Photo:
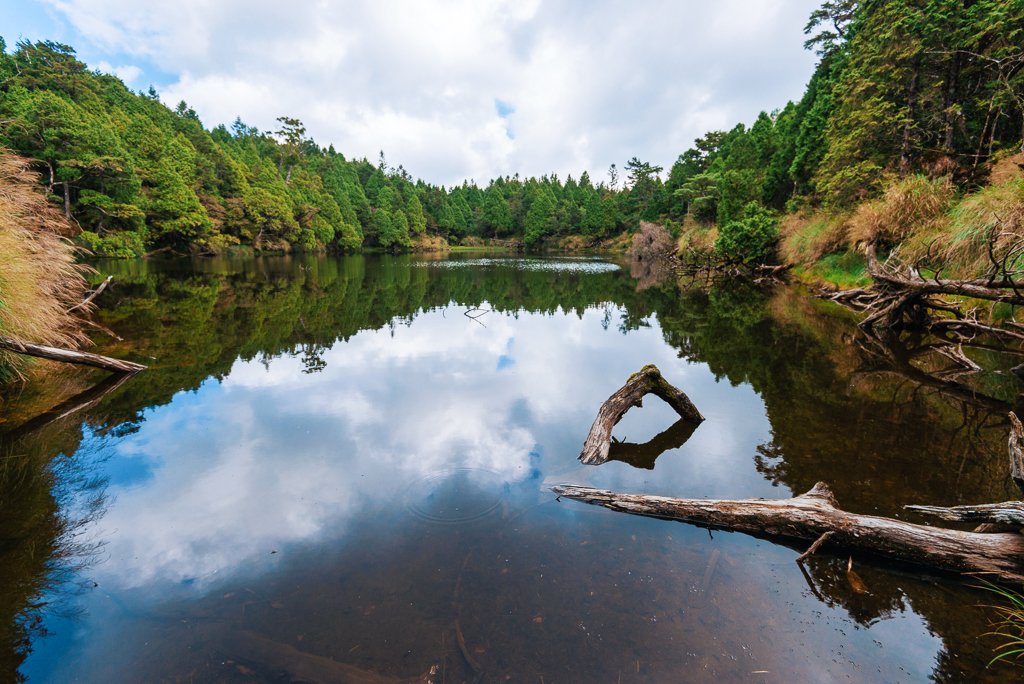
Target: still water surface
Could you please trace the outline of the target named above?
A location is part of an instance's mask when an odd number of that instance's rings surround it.
[[[99,264],[116,278],[98,319],[122,337],[100,351],[149,363],[152,369],[118,386],[76,398],[97,376],[64,370],[7,398],[4,442],[1,661],[29,681],[421,681],[445,681],[608,682],[739,681],[1004,681],[1018,672],[1006,666],[984,668],[992,649],[983,596],[957,580],[867,558],[853,558],[867,591],[846,578],[846,559],[820,553],[801,571],[794,549],[749,537],[634,517],[553,498],[548,487],[559,482],[688,497],[789,497],[824,479],[850,511],[902,516],[902,503],[992,502],[1012,495],[1004,472],[1005,410],[1018,390],[1011,376],[993,374],[962,393],[917,382],[858,347],[855,326],[841,313],[792,290],[716,289],[709,293],[680,291],[673,282],[639,289],[627,266],[592,259],[287,257]],[[629,413],[614,432],[624,443],[660,445],[620,449],[625,460],[584,467],[575,459],[600,402],[648,362],[685,391],[708,419],[690,434],[658,398]],[[62,400],[61,409],[19,424]]]

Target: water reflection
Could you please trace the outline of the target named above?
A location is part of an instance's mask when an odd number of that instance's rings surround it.
[[[729,288],[681,294],[669,283],[640,291],[623,270],[594,261],[432,262],[358,257],[113,263],[117,284],[102,321],[127,339],[104,350],[149,361],[147,374],[48,414],[63,418],[18,439],[35,453],[37,473],[55,453],[95,453],[88,466],[112,502],[90,529],[105,542],[105,562],[83,574],[98,585],[75,603],[87,613],[78,622],[47,614],[48,638],[7,639],[12,653],[35,649],[20,670],[32,679],[278,681],[283,671],[293,678],[417,677],[439,666],[446,681],[470,679],[475,661],[491,680],[658,681],[754,678],[816,681],[998,678],[976,637],[986,629],[977,598],[956,582],[858,558],[855,565],[868,593],[850,586],[844,559],[816,555],[804,575],[786,546],[555,502],[545,487],[555,481],[690,497],[784,497],[825,479],[847,509],[896,514],[901,504],[997,500],[1003,435],[962,435],[959,410],[942,395],[910,390],[892,374],[853,376],[866,357],[844,339],[850,324],[793,292]],[[575,457],[600,402],[646,363],[654,363],[693,399],[707,419],[695,433],[678,427],[673,410],[657,400],[628,413],[616,429],[618,459],[594,469],[578,465]],[[59,560],[49,551],[49,565],[6,566],[12,584],[26,588],[8,604],[21,614],[46,590],[39,582]],[[4,486],[26,510],[63,510],[51,480]],[[56,538],[50,528],[30,527],[18,533],[26,542]],[[1016,391],[1004,378],[987,379],[997,399]],[[488,311],[483,326],[463,314],[469,307]]]

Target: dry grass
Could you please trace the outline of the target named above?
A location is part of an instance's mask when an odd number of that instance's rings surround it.
[[[71,233],[71,227],[61,212],[49,203],[35,173],[30,170],[28,161],[0,149],[0,334],[26,341],[73,348],[84,339],[74,314],[67,313],[68,309],[82,300],[86,289],[85,268],[76,263],[76,249],[62,236]],[[19,367],[18,359],[0,353],[0,381]]]
[[[648,260],[665,257],[673,254],[676,249],[676,244],[668,230],[661,225],[641,220],[639,228],[633,235],[630,247],[626,252],[628,256],[634,259]]]
[[[822,213],[812,215],[792,214],[784,217],[780,224],[780,234],[779,253],[783,262],[798,265],[809,265],[819,261],[827,255],[843,251],[847,245],[847,228],[844,216]]]
[[[990,239],[995,238],[995,251],[997,255],[1010,244],[1024,238],[1024,178],[1017,178],[1001,184],[989,186],[966,198],[950,212],[948,227],[941,236],[939,256],[953,271],[973,274],[984,272],[989,265],[988,248]]]
[[[915,175],[900,179],[891,183],[879,199],[863,203],[854,212],[847,223],[849,240],[853,243],[880,241],[898,243],[912,236],[933,232],[941,225],[955,194],[952,183],[946,177],[933,179],[920,175]]]
[[[1017,153],[998,157],[992,167],[989,178],[989,183],[993,185],[1002,184],[1014,180],[1024,178],[1024,153]]]
[[[691,253],[702,254],[710,254],[714,252],[714,246],[718,236],[717,226],[711,225],[704,225],[695,221],[688,215],[684,220],[680,231],[680,235],[676,245],[676,253],[684,256]]]

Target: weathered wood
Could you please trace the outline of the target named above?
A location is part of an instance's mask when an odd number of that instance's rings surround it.
[[[1008,449],[1010,461],[1011,477],[1020,490],[1024,493],[1024,427],[1014,412],[1009,412],[1010,428],[1010,433],[1008,443]]]
[[[587,465],[598,465],[606,462],[609,458],[612,430],[630,408],[641,406],[643,397],[648,394],[654,394],[664,400],[685,420],[698,424],[705,420],[684,392],[665,381],[656,365],[647,365],[628,379],[626,383],[602,404],[582,449],[579,460]]]
[[[905,505],[904,509],[948,521],[958,522],[989,523],[1007,525],[1014,525],[1024,527],[1024,501],[1010,501],[993,504],[967,505],[944,507],[921,505]]]
[[[868,271],[873,280],[912,296],[929,295],[952,295],[1020,305],[1024,304],[1024,297],[1020,290],[1021,284],[1008,277],[958,280],[937,278],[926,279],[921,277],[914,278],[901,275],[891,268],[887,268],[878,261],[875,243],[869,243],[865,250]]]
[[[95,298],[101,294],[113,279],[113,275],[109,276],[81,302],[66,310],[69,313],[80,308],[87,307]]]
[[[816,540],[831,530],[830,544],[842,548],[873,553],[900,561],[959,573],[984,573],[1003,580],[1024,583],[1024,534],[985,534],[930,527],[881,517],[850,513],[840,509],[828,487],[820,482],[805,494],[786,500],[729,500],[683,499],[658,496],[625,494],[586,487],[559,485],[552,488],[557,495],[623,512],[684,522],[722,530],[738,531],[764,538]]]
[[[55,361],[89,366],[120,373],[133,373],[146,369],[145,365],[90,353],[71,350],[24,342],[11,338],[0,336],[0,349],[16,353]]]
[[[287,643],[276,641],[252,632],[235,629],[213,631],[205,627],[198,630],[202,635],[211,634],[205,640],[213,650],[220,652],[225,657],[244,664],[269,680],[303,682],[341,682],[347,684],[419,684],[435,681],[432,672],[418,677],[402,677],[379,673],[318,655],[302,651]]]

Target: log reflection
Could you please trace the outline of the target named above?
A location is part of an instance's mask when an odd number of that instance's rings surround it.
[[[685,419],[679,419],[676,423],[647,442],[642,444],[612,441],[609,452],[608,460],[619,461],[640,469],[653,470],[657,459],[664,453],[670,450],[679,448],[689,439],[699,424]]]

